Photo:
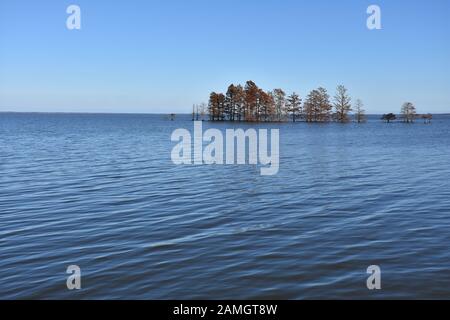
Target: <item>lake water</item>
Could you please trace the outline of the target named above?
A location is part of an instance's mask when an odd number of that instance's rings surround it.
[[[14,114],[0,112],[0,298],[80,299],[227,299],[402,298],[450,298],[450,116],[437,116],[430,126],[419,121],[413,125],[399,123],[385,124],[373,116],[367,124],[261,124],[256,128],[280,128],[280,170],[277,176],[261,176],[258,166],[175,166],[169,157],[174,144],[169,139],[175,128],[193,129],[189,116],[179,116],[174,122],[161,115]],[[80,266],[82,273],[82,291],[69,291],[66,287],[66,268],[73,264]],[[380,265],[382,272],[382,291],[369,291],[366,286],[367,268],[371,265]],[[245,124],[205,123],[204,128],[251,127]]]

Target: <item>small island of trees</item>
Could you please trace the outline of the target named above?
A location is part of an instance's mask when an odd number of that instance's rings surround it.
[[[352,111],[351,100],[344,85],[338,86],[336,94],[332,102],[326,89],[321,87],[310,92],[304,102],[300,95],[295,92],[288,95],[281,89],[275,89],[272,91],[265,91],[257,86],[253,81],[248,81],[245,86],[231,84],[225,94],[221,93],[211,92],[208,107],[209,117],[211,121],[234,121],[257,122],[282,122],[286,121],[327,122],[333,120],[341,122],[346,122],[350,121],[349,113]],[[365,121],[363,106],[361,101],[358,102],[358,116],[359,122]]]
[[[245,86],[231,84],[225,93],[211,92],[208,105],[204,104],[193,107],[193,120],[198,120],[207,112],[211,121],[252,122],[297,122],[301,121],[311,123],[334,122],[347,123],[353,120],[358,123],[363,123],[367,120],[362,100],[358,99],[353,103],[346,87],[342,85],[337,86],[334,96],[330,97],[326,89],[322,87],[313,90],[303,99],[296,91],[288,95],[284,90],[278,88],[271,91],[266,91],[260,88],[252,81],[247,81]],[[402,106],[401,117],[405,123],[412,123],[418,117],[415,106],[408,101]],[[389,123],[397,119],[396,114],[390,113],[382,116],[382,120]],[[431,122],[432,114],[419,116],[427,123]]]
[[[413,103],[409,102],[405,102],[407,103],[404,103],[401,109],[401,114],[400,118],[402,122],[409,123],[414,123],[414,121],[418,118],[424,119],[424,123],[431,123],[433,116],[430,114],[417,115],[416,108]],[[384,114],[381,119],[387,123],[391,123],[393,121],[397,120],[397,115],[396,115],[392,113],[387,113],[389,114]]]

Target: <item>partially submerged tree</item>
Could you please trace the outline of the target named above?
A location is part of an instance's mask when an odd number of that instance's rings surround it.
[[[273,92],[274,101],[275,105],[275,120],[280,122],[284,120],[284,118],[286,111],[286,96],[285,92],[281,89],[274,89]]]
[[[205,116],[207,111],[207,107],[206,103],[201,103],[201,104],[197,106],[197,119],[203,121],[204,121]]]
[[[350,120],[348,115],[351,110],[352,112],[351,100],[350,96],[348,94],[347,90],[344,85],[339,85],[337,88],[337,92],[335,96],[334,97],[334,105],[336,113],[336,120],[343,123],[347,122]]]
[[[236,86],[233,84],[228,87],[228,89],[225,98],[225,110],[228,121],[229,120],[234,122],[237,117],[240,121],[240,116],[241,112],[240,109],[243,103],[243,99],[244,95],[243,93],[243,89],[241,85]]]
[[[260,90],[256,84],[252,81],[247,81],[245,88],[244,106],[244,117],[246,121],[257,121],[257,116],[259,100]]]
[[[287,99],[287,105],[286,103],[288,113],[291,115],[293,122],[296,122],[297,118],[299,118],[302,112],[301,108],[301,104],[302,100],[299,95],[294,92]]]
[[[306,122],[316,122],[318,119],[318,114],[319,94],[318,90],[312,90],[308,95],[304,104],[304,115]]]
[[[225,119],[225,96],[222,94],[220,94],[213,92],[210,95],[209,105],[208,110],[209,108],[210,119],[213,121],[224,121]]]
[[[273,121],[274,113],[275,115],[275,103],[274,98],[271,92],[267,93],[261,90],[260,93],[259,103],[260,105],[260,115],[259,119],[266,122]]]
[[[320,87],[318,90],[319,94],[318,98],[319,98],[317,107],[318,113],[318,121],[321,122],[326,122],[330,121],[332,110],[332,105],[330,101],[330,97],[327,92],[328,91],[324,88]]]
[[[358,99],[357,99],[355,103],[355,110],[354,108],[355,114],[355,120],[359,123],[366,122],[366,118],[365,111],[363,108],[364,106],[362,100]]]
[[[405,123],[413,123],[416,116],[416,109],[412,102],[407,102],[403,104],[401,111],[402,117]]]
[[[433,119],[433,115],[431,114],[425,114],[420,117],[423,119],[424,119],[424,123],[427,124],[431,123],[432,119]]]
[[[391,123],[389,122],[396,120],[396,118],[397,118],[395,114],[391,113],[387,114],[384,114],[381,119],[387,122],[387,123]]]
[[[328,92],[322,87],[311,91],[308,95],[303,107],[304,115],[306,122],[325,122],[330,120],[331,116],[332,106],[330,102]]]

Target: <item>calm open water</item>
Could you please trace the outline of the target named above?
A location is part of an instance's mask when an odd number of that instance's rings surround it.
[[[172,131],[177,128],[193,129],[188,117],[179,117],[173,122],[160,115],[17,114],[0,112],[0,298],[79,299],[143,299],[340,298],[450,298],[450,116],[439,116],[429,125],[395,123],[388,125],[372,117],[368,124],[269,124],[256,127],[281,129],[280,170],[278,176],[261,176],[259,168],[252,166],[174,166],[170,160]],[[66,287],[66,267],[72,264],[80,265],[82,272],[82,291],[69,291]],[[382,268],[382,290],[374,292],[366,289],[367,267],[374,264]],[[204,123],[204,127],[233,127],[229,124]]]

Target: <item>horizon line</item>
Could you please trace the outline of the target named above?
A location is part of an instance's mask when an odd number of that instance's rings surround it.
[[[105,115],[109,115],[113,114],[120,115],[173,115],[171,114],[178,115],[187,115],[192,116],[192,112],[186,113],[178,113],[170,112],[166,113],[154,112],[156,113],[148,112],[78,112],[70,111],[66,112],[62,111],[0,111],[0,114],[12,113],[21,114],[78,114]],[[416,113],[419,115],[427,114],[438,115],[450,115],[450,112],[438,113],[433,113],[427,112],[425,113]],[[376,115],[376,116],[385,114],[387,113],[368,113],[367,116]],[[394,114],[401,114],[399,113],[395,113],[391,112]]]

